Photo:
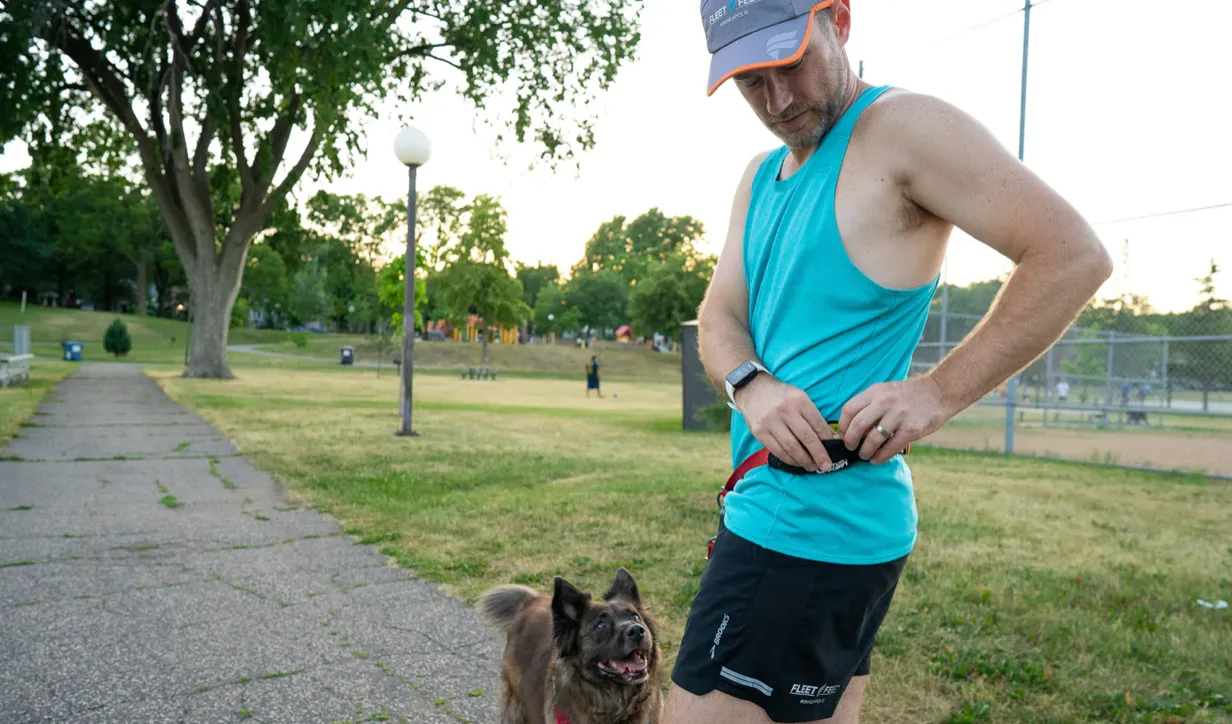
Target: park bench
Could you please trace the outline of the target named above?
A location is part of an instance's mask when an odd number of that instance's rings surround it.
[[[460,370],[460,375],[462,379],[488,379],[495,380],[497,376],[497,370],[484,367],[468,367]]]
[[[0,354],[0,388],[1,388],[29,380],[30,364],[34,357],[30,354],[13,355],[9,354]]]

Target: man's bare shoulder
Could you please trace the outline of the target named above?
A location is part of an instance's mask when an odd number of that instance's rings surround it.
[[[861,125],[876,133],[915,134],[957,124],[960,128],[981,125],[972,116],[953,104],[935,96],[893,87],[871,104],[861,118]]]
[[[770,149],[758,153],[749,161],[741,175],[737,189],[737,198],[745,198],[750,194],[753,181],[761,167],[769,156],[774,153],[774,149]]]
[[[775,149],[768,149],[757,153],[751,160],[745,169],[744,178],[750,181],[765,162],[775,151]]]
[[[883,149],[886,161],[903,173],[909,172],[915,166],[945,158],[951,162],[957,161],[955,153],[988,152],[1009,153],[983,124],[958,106],[932,95],[895,88],[887,92],[869,107],[861,119],[859,133],[876,148]]]

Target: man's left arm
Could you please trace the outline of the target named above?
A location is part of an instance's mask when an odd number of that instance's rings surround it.
[[[950,105],[929,96],[909,95],[888,99],[873,135],[886,141],[891,165],[905,195],[917,205],[962,230],[1014,262],[1015,268],[982,321],[937,366],[923,375],[905,381],[877,384],[852,398],[843,408],[838,431],[853,451],[863,438],[861,456],[875,463],[885,462],[908,444],[927,435],[1034,361],[1058,340],[1112,272],[1112,261],[1102,242],[1074,208],[1006,150],[982,124]],[[888,441],[874,429],[877,423],[892,434]]]

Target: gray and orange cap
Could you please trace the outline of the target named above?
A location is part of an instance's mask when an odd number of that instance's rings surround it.
[[[799,59],[808,43],[815,13],[830,6],[834,0],[701,0],[701,14],[711,61],[707,94],[711,95],[729,78],[748,71],[791,64]]]

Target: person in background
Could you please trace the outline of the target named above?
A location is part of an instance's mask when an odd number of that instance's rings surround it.
[[[592,356],[591,360],[586,369],[587,373],[587,397],[589,397],[592,389],[598,393],[598,397],[602,398],[603,396],[600,390],[599,369],[596,356]]]

